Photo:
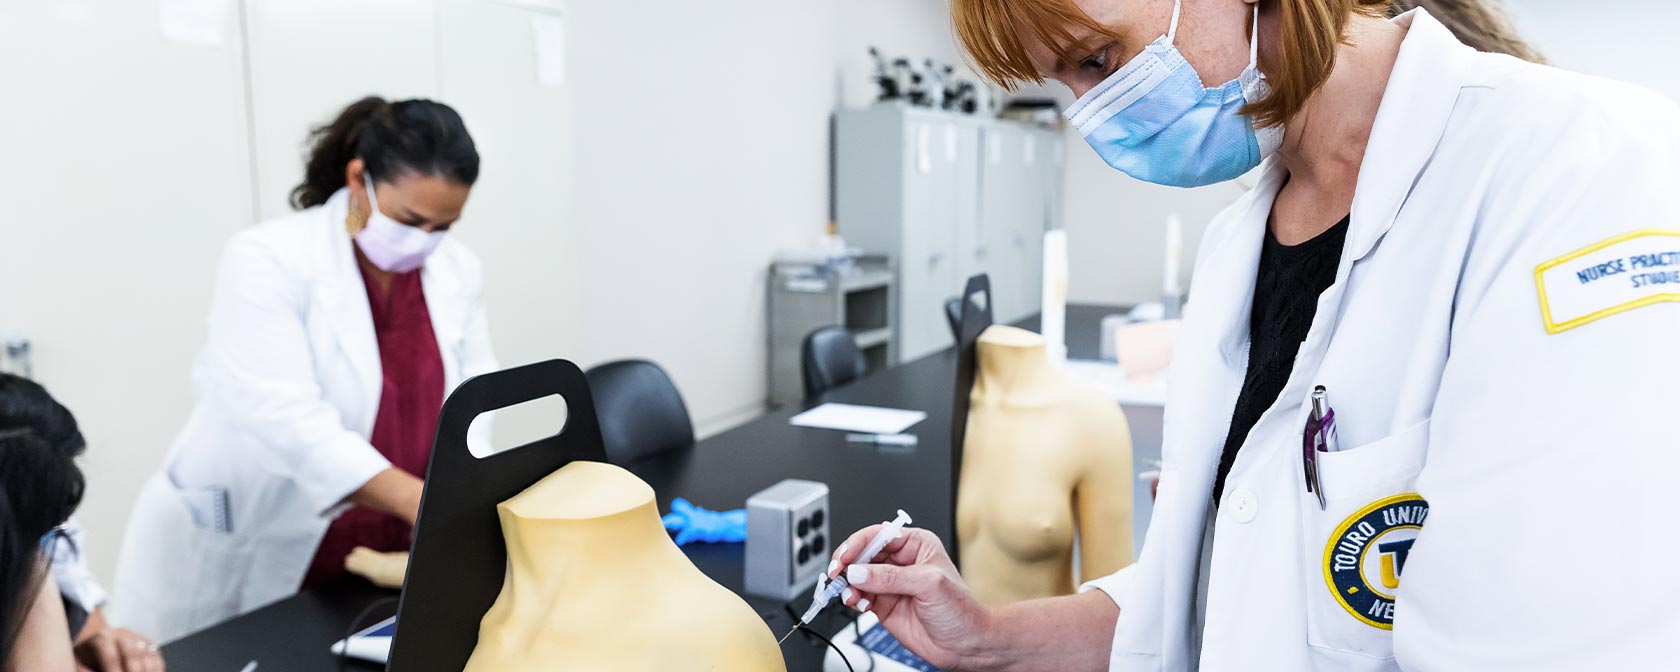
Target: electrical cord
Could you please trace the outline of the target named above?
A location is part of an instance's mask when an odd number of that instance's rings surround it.
[[[805,625],[802,624],[797,627],[808,634],[816,637],[826,643],[826,645],[837,653],[849,672],[856,672],[844,652],[829,638],[821,634],[815,630]]]
[[[349,638],[363,627],[363,621],[369,617],[376,610],[388,604],[397,602],[399,598],[395,597],[384,597],[375,600],[367,605],[359,614],[352,619],[342,641],[346,642],[346,648]],[[349,656],[340,653],[339,658],[339,672],[347,672]]]
[[[795,629],[820,640],[836,653],[850,672],[857,672],[851,664],[848,655],[830,639],[819,632],[801,623],[797,612],[791,603],[783,603],[781,606],[790,619],[797,624]],[[862,634],[858,624],[858,619],[854,618],[849,622],[857,636],[857,645],[865,654],[869,661],[870,665],[864,672],[874,672],[876,665],[873,652],[869,651],[862,643]]]

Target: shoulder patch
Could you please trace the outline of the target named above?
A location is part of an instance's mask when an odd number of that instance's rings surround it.
[[[1680,302],[1680,229],[1645,228],[1618,235],[1542,263],[1534,270],[1543,325],[1549,334],[1556,334],[1612,315],[1661,302]]]

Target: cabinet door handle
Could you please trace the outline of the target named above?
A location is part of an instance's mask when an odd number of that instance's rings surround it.
[[[928,262],[930,266],[936,266],[942,262],[944,258],[944,253],[934,253],[929,255]]]

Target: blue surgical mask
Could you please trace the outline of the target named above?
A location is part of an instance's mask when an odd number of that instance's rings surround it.
[[[1175,4],[1169,32],[1146,47],[1142,52],[1074,103],[1064,114],[1107,164],[1139,180],[1170,186],[1197,187],[1233,179],[1253,169],[1282,143],[1282,126],[1255,129],[1252,120],[1239,112],[1247,104],[1265,97],[1270,91],[1257,67],[1258,10],[1256,6],[1249,65],[1236,80],[1208,89],[1174,44],[1182,0]]]

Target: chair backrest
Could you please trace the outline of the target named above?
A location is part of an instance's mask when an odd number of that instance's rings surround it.
[[[598,416],[601,435],[609,462],[622,465],[663,453],[689,449],[695,442],[691,420],[682,397],[665,371],[655,363],[645,360],[620,360],[599,365],[586,372]]]
[[[952,529],[957,529],[955,520],[957,488],[960,478],[972,390],[977,368],[977,342],[981,334],[993,324],[992,301],[988,274],[981,273],[967,279],[963,296],[959,299],[960,317],[956,340],[957,360],[956,377],[952,403],[951,473],[952,477]],[[961,568],[961,555],[958,545],[952,545],[949,553],[954,564]]]
[[[802,370],[806,398],[813,398],[862,377],[867,369],[866,359],[848,331],[838,326],[828,326],[814,330],[805,338],[802,348]]]
[[[961,325],[963,305],[963,297],[954,297],[945,302],[944,306],[945,316],[953,337],[953,341],[960,341],[961,335]]]

